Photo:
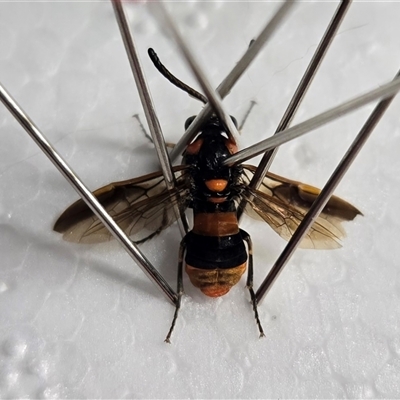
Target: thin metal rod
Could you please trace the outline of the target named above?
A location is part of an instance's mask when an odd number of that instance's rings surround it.
[[[351,0],[343,0],[338,7],[313,56],[289,104],[275,132],[275,135],[286,129],[292,121],[320,66],[347,11],[351,3]],[[270,167],[278,150],[278,146],[276,148],[265,153],[254,174],[249,184],[250,189],[258,189]],[[247,200],[242,200],[238,208],[238,220],[242,217]]]
[[[156,151],[167,187],[170,191],[175,188],[175,178],[161,128],[147,83],[130,29],[120,0],[111,0],[114,10],[115,15],[127,54],[136,85],[145,114]],[[188,231],[188,225],[185,214],[179,210],[177,205],[174,209],[177,217],[178,224],[183,237]]]
[[[338,185],[352,163],[368,139],[373,130],[389,106],[395,95],[392,96],[381,101],[376,107],[347,151],[343,158],[340,162],[317,198],[281,254],[256,293],[257,302],[260,303],[278,277],[303,238],[311,226],[315,221],[329,200]]]
[[[231,165],[241,163],[258,155],[299,137],[333,120],[343,116],[369,103],[382,98],[386,98],[395,94],[400,90],[400,77],[391,82],[383,85],[377,89],[371,91],[367,93],[346,102],[297,125],[282,131],[279,135],[273,136],[247,148],[226,159],[223,163],[225,165]]]
[[[162,2],[158,2],[154,15],[159,15],[164,23],[172,34],[173,37],[178,46],[181,53],[190,67],[198,82],[207,98],[210,105],[215,113],[224,124],[227,129],[227,132],[231,140],[235,142],[239,135],[239,133],[230,116],[222,103],[222,100],[220,96],[213,88],[209,80],[206,76],[194,54],[184,39],[182,34],[179,31],[176,25],[172,20]]]
[[[338,7],[323,36],[302,78],[283,116],[276,130],[275,135],[286,129],[290,124],[294,117],[318,70],[347,12],[351,4],[352,0],[343,0]],[[271,165],[278,150],[278,147],[265,153],[249,185],[250,189],[258,189]]]
[[[118,241],[143,271],[157,286],[172,303],[176,305],[177,299],[177,295],[144,255],[140,251],[134,243],[127,237],[123,231],[109,215],[104,209],[95,197],[58,153],[52,146],[38,128],[17,103],[0,83],[0,99],[5,106],[31,137],[35,142],[71,185],[75,189],[82,199]]]
[[[274,33],[295,3],[294,1],[286,0],[278,9],[273,17],[267,24],[257,38],[249,48],[238,63],[234,67],[222,83],[218,86],[217,91],[222,99],[227,95],[238,80]],[[201,111],[183,135],[174,148],[170,155],[172,161],[173,160],[177,159],[182,153],[188,144],[198,132],[199,128],[206,119],[210,117],[212,113],[212,109],[210,105],[206,105]]]

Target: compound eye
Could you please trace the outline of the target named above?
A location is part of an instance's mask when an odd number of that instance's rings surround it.
[[[192,116],[188,118],[185,123],[184,128],[185,126],[185,131],[186,131],[196,117],[197,116]]]

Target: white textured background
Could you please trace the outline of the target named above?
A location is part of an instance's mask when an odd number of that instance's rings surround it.
[[[346,225],[348,236],[342,249],[334,251],[298,251],[259,310],[267,338],[259,340],[243,281],[222,299],[204,298],[185,278],[186,294],[171,346],[163,343],[174,309],[116,243],[88,246],[65,243],[51,228],[57,216],[78,196],[5,109],[0,105],[0,397],[201,398],[369,398],[400,397],[400,331],[399,240],[400,102],[396,99],[336,193],[360,208],[366,216]],[[0,2],[0,80],[90,188],[157,170],[154,152],[130,116],[139,111],[144,118],[110,4],[106,2]],[[295,121],[300,121],[392,79],[399,67],[400,3],[363,2],[352,7]],[[241,140],[242,147],[272,134],[335,8],[335,3],[301,3],[226,100],[230,113],[240,120],[253,98],[259,103],[246,124]],[[223,79],[278,5],[271,2],[194,2],[168,4],[181,28],[196,51],[215,85]],[[129,16],[167,140],[178,141],[186,118],[199,112],[201,104],[179,91],[158,74],[146,56],[146,47],[153,46],[166,65],[181,79],[196,85],[175,47],[154,22],[143,4],[129,5]],[[276,173],[321,187],[372,109],[371,105],[282,148],[272,169]],[[255,250],[256,281],[259,285],[285,244],[265,223],[244,220],[242,226],[252,234]],[[175,288],[175,281],[179,233],[175,225],[141,249]]]

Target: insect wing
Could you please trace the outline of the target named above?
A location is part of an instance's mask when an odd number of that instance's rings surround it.
[[[258,190],[251,190],[246,184],[243,196],[249,201],[245,210],[247,214],[253,218],[261,219],[268,223],[285,241],[290,239],[320,192],[317,188],[297,181],[293,181],[268,172]],[[346,234],[341,222],[353,220],[357,215],[362,214],[359,210],[344,200],[333,195],[300,244],[300,248],[327,249],[341,248],[341,240]],[[243,180],[245,184],[249,183],[256,169],[253,165],[244,165]]]
[[[142,242],[152,237],[173,223],[176,219],[173,205],[178,205],[183,212],[188,206],[187,193],[188,195],[187,183],[183,167],[174,167],[176,179],[176,190],[172,191],[167,189],[162,173],[158,172],[134,179],[112,183],[97,190],[93,193],[107,211],[124,231],[129,236],[136,242]],[[54,225],[54,230],[63,234],[63,240],[79,243],[98,243],[110,240],[112,236],[108,230],[94,214],[83,200],[78,200],[65,210]]]

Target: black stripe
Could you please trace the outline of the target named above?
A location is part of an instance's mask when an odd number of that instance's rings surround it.
[[[187,247],[186,256],[185,260],[187,264],[197,268],[205,269],[230,268],[236,267],[246,262],[247,258],[247,253],[241,234],[239,233],[233,235],[217,237],[218,236],[205,236],[190,232],[186,235],[185,240]]]

